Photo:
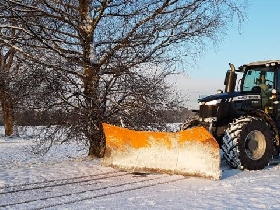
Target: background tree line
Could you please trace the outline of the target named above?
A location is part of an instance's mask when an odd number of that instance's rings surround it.
[[[46,135],[42,144],[51,145],[55,142],[64,142],[70,139],[86,142],[89,146],[89,156],[103,157],[106,145],[101,122],[106,122],[120,125],[121,121],[129,128],[144,129],[152,123],[161,126],[165,116],[161,110],[167,110],[174,112],[181,109],[182,98],[173,90],[171,85],[165,82],[168,76],[177,72],[179,64],[183,62],[186,57],[201,50],[208,41],[217,42],[224,34],[229,22],[236,16],[241,23],[243,17],[245,5],[243,1],[219,0],[69,0],[1,0],[0,8],[0,98],[6,134],[12,135],[18,114],[30,111],[41,114],[48,113],[48,124],[64,127],[65,134],[59,138],[52,138],[54,132],[60,129],[51,130],[50,135]]]
[[[62,117],[60,117],[64,115],[63,110],[49,111],[48,110],[38,111],[30,110],[30,108],[22,108],[15,112],[16,120],[16,125],[19,126],[47,126],[53,122],[54,121],[59,125],[63,125],[64,121]],[[160,110],[155,114],[159,116],[160,116],[161,120],[160,124],[165,125],[165,123],[181,123],[186,119],[189,117],[193,116],[195,114],[190,109],[183,107],[179,108],[181,109],[164,110]],[[0,126],[4,126],[4,122],[2,114],[2,112],[0,109]],[[158,124],[159,122],[155,120],[153,119],[149,119],[149,124]],[[73,112],[73,116],[77,115]]]

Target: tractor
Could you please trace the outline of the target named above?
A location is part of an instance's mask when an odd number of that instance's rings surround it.
[[[269,60],[253,62],[241,66],[237,69],[230,63],[230,70],[227,71],[224,82],[225,90],[218,90],[216,94],[199,99],[199,110],[193,110],[197,113],[194,119],[189,119],[182,125],[181,129],[185,130],[195,126],[204,126],[215,138],[223,152],[223,156],[229,166],[233,168],[252,170],[260,170],[267,166],[273,159],[276,160],[279,154],[280,105],[279,107],[280,93],[280,60]],[[241,74],[238,81],[237,73]]]

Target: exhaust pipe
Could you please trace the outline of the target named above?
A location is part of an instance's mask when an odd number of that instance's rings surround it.
[[[225,92],[234,92],[237,78],[237,74],[235,72],[235,68],[233,64],[229,63],[229,65],[231,69],[232,70],[227,71],[224,83],[225,87]]]

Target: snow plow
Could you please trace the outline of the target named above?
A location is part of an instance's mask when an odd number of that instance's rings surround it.
[[[203,127],[196,127],[184,131],[174,132],[163,132],[141,131],[136,131],[103,123],[103,127],[106,139],[106,151],[102,163],[102,165],[130,171],[155,172],[196,176],[208,178],[215,180],[220,179],[221,174],[220,167],[220,153],[219,146],[213,136]]]
[[[222,157],[228,165],[232,168],[244,170],[260,170],[271,164],[279,163],[280,138],[279,134],[280,130],[280,60],[268,60],[248,63],[241,66],[237,69],[230,63],[230,70],[227,71],[224,83],[225,87],[224,93],[221,89],[215,94],[199,99],[199,110],[194,110],[197,114],[192,118],[187,119],[182,125],[180,131],[173,133],[156,132],[146,131],[135,131],[113,126],[106,124],[103,125],[106,138],[107,149],[103,163],[106,165],[128,170],[134,170],[155,171],[176,174],[188,175],[205,177],[218,180],[221,176],[220,168],[220,148]],[[241,78],[238,84],[241,84],[236,92],[237,73],[241,73]]]

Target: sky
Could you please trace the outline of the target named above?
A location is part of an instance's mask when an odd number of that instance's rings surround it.
[[[280,42],[279,38],[280,30],[279,12],[280,4],[280,0],[249,0],[246,12],[246,19],[239,28],[237,22],[234,22],[228,27],[227,35],[223,37],[223,39],[218,46],[213,46],[213,44],[209,44],[206,49],[196,62],[197,66],[194,70],[186,69],[187,76],[181,76],[175,81],[179,89],[182,90],[189,95],[190,102],[186,104],[193,107],[196,106],[196,102],[199,95],[215,94],[217,89],[225,89],[223,84],[226,71],[230,69],[228,63],[233,63],[236,68],[244,64],[256,61],[263,60],[280,59]]]

